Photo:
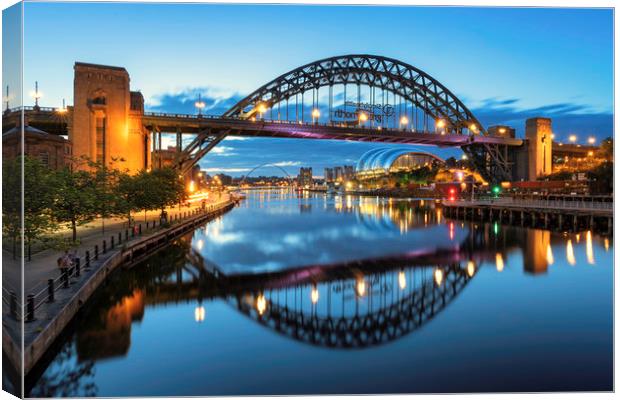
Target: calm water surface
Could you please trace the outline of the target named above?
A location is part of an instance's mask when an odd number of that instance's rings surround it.
[[[252,192],[238,208],[184,237],[137,267],[115,273],[91,300],[46,361],[26,382],[31,396],[117,396],[423,392],[612,390],[612,328],[613,252],[611,239],[586,232],[561,234],[503,226],[495,223],[465,223],[445,219],[433,202],[316,195],[301,196],[281,191]]]

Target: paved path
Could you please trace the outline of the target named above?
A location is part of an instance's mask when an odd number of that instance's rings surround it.
[[[55,278],[60,274],[57,265],[57,258],[63,254],[60,250],[49,249],[32,254],[32,261],[26,261],[24,268],[24,282],[25,294],[40,290],[49,278]],[[78,238],[80,243],[76,249],[79,256],[84,256],[86,249],[92,250],[96,244],[101,245],[103,239],[109,240],[111,236],[117,238],[119,231],[123,236],[127,225],[127,220],[119,218],[108,218],[104,220],[105,232],[100,228],[103,220],[99,219],[85,225],[78,227]],[[13,261],[10,251],[3,250],[3,269],[2,273],[3,287],[8,290],[19,292],[21,277],[19,258]],[[151,223],[159,219],[160,211],[148,211],[145,216],[144,212],[133,214],[136,224],[142,224],[144,229],[147,221]],[[200,207],[200,203],[196,203],[188,207],[172,207],[167,209],[170,216],[191,211]],[[71,238],[71,230],[64,230],[59,233],[59,237]],[[221,199],[217,198],[206,203],[210,204],[228,199],[227,195],[223,194]]]

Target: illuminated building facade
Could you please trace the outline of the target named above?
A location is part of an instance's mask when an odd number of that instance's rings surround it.
[[[124,68],[76,62],[74,66],[74,102],[72,126],[69,132],[69,139],[72,144],[74,157],[85,157],[112,167],[126,169],[133,173],[150,166],[150,139],[142,123],[142,116],[144,112],[144,101],[140,92],[130,92],[130,81],[128,73]]]

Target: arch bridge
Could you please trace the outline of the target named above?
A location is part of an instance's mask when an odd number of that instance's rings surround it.
[[[510,180],[513,160],[510,149],[522,145],[522,140],[509,137],[491,135],[464,103],[445,86],[425,72],[409,64],[392,58],[366,54],[354,54],[327,58],[306,64],[283,74],[254,91],[221,115],[179,114],[144,112],[140,92],[122,93],[125,102],[131,97],[131,104],[124,105],[129,111],[127,117],[131,124],[116,121],[118,128],[110,127],[109,149],[113,148],[114,141],[128,141],[119,131],[130,125],[137,132],[135,125],[142,125],[143,132],[150,132],[154,149],[162,150],[162,133],[177,134],[177,156],[175,164],[182,172],[186,172],[228,135],[308,139],[326,139],[388,143],[427,145],[462,148],[478,171],[489,181]],[[62,110],[63,118],[59,120],[56,115],[61,111],[36,106],[24,109],[31,125],[65,133],[77,128],[76,121],[89,121],[76,114],[87,112],[93,107],[104,111],[116,102],[95,103],[80,104]],[[77,63],[75,68],[100,70],[128,81],[128,75],[124,68]],[[73,134],[73,155],[91,155],[93,147],[81,138],[78,144]],[[149,148],[145,139],[143,154],[136,154],[137,159],[131,164],[137,167],[147,165]],[[15,122],[19,113],[7,111],[3,127]],[[182,134],[193,134],[191,142],[184,147]],[[83,79],[92,79],[81,77],[75,84],[84,85]],[[107,97],[118,95],[113,90]],[[84,89],[75,88],[80,95]],[[201,110],[205,103],[197,103]]]

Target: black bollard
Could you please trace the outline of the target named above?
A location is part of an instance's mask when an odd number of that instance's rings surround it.
[[[142,224],[139,224],[138,229],[139,234],[141,235],[142,233]]]
[[[125,231],[125,241],[128,241],[129,239],[129,233],[127,229]]]
[[[89,268],[90,266],[90,251],[88,250],[86,250],[85,259],[85,269]]]
[[[27,298],[27,300],[26,321],[29,322],[34,321],[35,317],[34,296],[33,294],[29,294]]]
[[[15,292],[11,291],[10,294],[10,311],[11,315],[15,318],[17,318],[17,297]]]
[[[120,245],[122,242],[122,236],[121,232],[118,232],[118,244]]]
[[[75,263],[75,273],[76,277],[79,277],[80,275],[80,266],[81,262],[80,258],[76,258]]]
[[[104,238],[102,245],[102,252],[104,255],[107,251],[107,244],[105,239]]]
[[[114,237],[113,234],[110,238],[110,248],[113,249],[115,244],[114,239]]]
[[[48,302],[54,302],[54,279],[48,279]]]

